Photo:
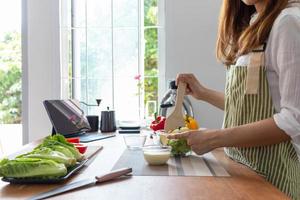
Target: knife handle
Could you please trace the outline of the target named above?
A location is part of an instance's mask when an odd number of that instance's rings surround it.
[[[101,176],[97,176],[95,177],[97,181],[97,183],[105,182],[119,177],[130,173],[132,172],[132,168],[123,168],[113,171],[110,172]]]

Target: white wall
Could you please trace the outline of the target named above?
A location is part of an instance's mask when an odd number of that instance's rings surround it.
[[[22,105],[23,112],[22,116],[23,124],[23,143],[25,144],[34,140],[42,138],[51,133],[51,126],[46,112],[42,104],[43,100],[48,99],[60,98],[60,64],[59,60],[60,56],[59,19],[59,0],[22,0],[22,52],[23,50],[22,65],[23,74],[22,81],[22,98],[23,102]]]
[[[217,62],[215,55],[215,48],[217,31],[219,10],[221,5],[221,0],[166,0],[166,67],[165,76],[166,80],[173,79],[175,78],[177,73],[194,73],[206,86],[223,91],[224,90],[225,76],[225,71],[223,66]],[[197,118],[202,127],[213,128],[222,127],[223,112],[205,103],[193,101],[194,110]]]

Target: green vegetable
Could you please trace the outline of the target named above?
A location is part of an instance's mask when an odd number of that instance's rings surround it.
[[[62,153],[66,156],[68,157],[76,160],[75,156],[73,154],[69,149],[65,147],[60,145],[58,142],[50,140],[46,140],[48,141],[43,141],[43,143],[39,145],[39,146],[34,149],[37,150],[35,149],[45,148],[49,148],[55,151],[58,151]]]
[[[67,174],[67,168],[76,164],[76,161],[80,161],[84,157],[77,149],[73,144],[68,143],[62,135],[56,135],[54,136],[49,136],[43,140],[42,144],[41,144],[32,151],[28,153],[18,156],[17,158],[12,160],[4,159],[0,161],[0,176],[14,178],[25,178],[30,177],[49,178],[53,178],[63,176]]]
[[[42,147],[37,149],[29,153],[28,153],[17,157],[20,158],[37,158],[51,160],[55,161],[55,162],[64,164],[66,167],[73,166],[76,164],[76,159],[73,157],[68,157],[64,154],[58,151],[56,151],[46,147]]]
[[[74,159],[76,163],[76,159],[75,157],[69,149],[65,147],[57,145],[51,145],[47,147],[55,151],[57,151],[62,153],[67,157]]]
[[[75,158],[77,161],[81,161],[83,158],[83,156],[74,145],[70,143],[65,140],[64,136],[57,134],[58,135],[50,136],[46,137],[41,145],[40,144],[37,148],[43,147],[47,147],[49,148],[58,150],[57,146],[60,146],[65,148],[69,150]],[[60,151],[61,150],[63,149],[59,147]],[[69,153],[64,152],[66,153],[65,155]]]
[[[51,160],[42,159],[34,158],[17,158],[13,160],[3,159],[0,163],[0,177],[22,178],[31,177],[54,177],[59,177],[63,176],[67,174],[67,170],[64,164],[61,164]]]
[[[190,146],[187,144],[187,140],[185,139],[172,139],[168,141],[168,145],[171,146],[172,150],[171,151],[172,155],[177,156],[187,155],[185,154],[191,151],[191,150]]]

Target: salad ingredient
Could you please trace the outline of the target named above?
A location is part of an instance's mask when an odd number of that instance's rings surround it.
[[[18,156],[18,158],[37,158],[51,160],[55,161],[55,162],[64,164],[67,167],[72,166],[76,164],[76,159],[72,157],[68,157],[64,154],[58,151],[56,151],[46,147],[42,147],[40,148],[35,150],[29,153],[22,155]]]
[[[57,145],[45,145],[46,147],[51,149],[55,151],[61,152],[62,153],[67,157],[74,159],[76,162],[76,158],[75,157],[70,150],[64,147]]]
[[[150,128],[154,131],[163,130],[164,128],[165,123],[166,119],[164,116],[160,116],[156,117],[154,121],[153,120],[150,126]]]
[[[0,176],[5,177],[19,178],[34,177],[58,177],[63,176],[67,174],[67,169],[64,164],[58,163],[54,161],[45,159],[33,158],[17,158],[13,160],[4,159],[0,161]]]
[[[66,138],[66,140],[70,143],[80,143],[80,138],[76,137],[74,138]]]
[[[191,150],[190,146],[187,144],[187,140],[185,139],[172,139],[168,141],[168,145],[171,146],[172,150],[171,151],[172,155],[177,156],[187,155],[185,154],[191,151]]]
[[[185,121],[186,127],[192,130],[196,130],[199,129],[199,126],[197,122],[193,117],[186,115],[185,117]]]
[[[61,134],[57,134],[53,136],[49,136],[45,138],[43,142],[40,146],[48,147],[50,148],[54,146],[61,146],[69,150],[75,158],[77,161],[81,161],[83,159],[83,155],[79,152],[77,148],[75,148],[74,144],[69,143],[64,137],[65,136],[59,135]],[[38,146],[37,148],[39,148]]]
[[[84,154],[85,153],[87,149],[87,145],[79,143],[74,143],[75,146],[81,154]]]
[[[187,155],[185,154],[191,151],[191,150],[190,146],[187,144],[187,140],[185,139],[170,139],[172,140],[168,140],[167,145],[171,147],[172,148],[171,151],[172,155],[177,156],[182,156]],[[173,130],[170,134],[180,133],[185,132],[191,130],[187,127],[180,127],[177,129]]]
[[[77,160],[78,161],[82,160],[84,156],[79,151],[74,145],[70,143],[61,135],[55,135],[46,137],[41,144],[37,146],[34,150],[28,153],[19,156],[12,160],[7,159],[7,158],[0,160],[0,176],[14,178],[23,178],[34,177],[51,178],[60,177],[67,174],[67,167],[71,167],[75,165]]]

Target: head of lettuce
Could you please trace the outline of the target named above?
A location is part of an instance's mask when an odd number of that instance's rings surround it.
[[[42,178],[54,178],[63,176],[67,174],[67,168],[75,165],[77,161],[81,161],[84,157],[77,149],[74,145],[67,142],[63,135],[55,135],[46,137],[41,144],[36,147],[35,149],[28,153],[20,155],[14,159],[10,160],[5,158],[0,161],[0,177],[21,178],[31,178],[35,177]]]
[[[0,176],[5,177],[17,178],[38,177],[45,177],[50,178],[59,177],[63,176],[67,174],[67,169],[64,164],[58,163],[54,161],[45,159],[31,158],[17,158],[13,160],[3,159],[0,163]]]

